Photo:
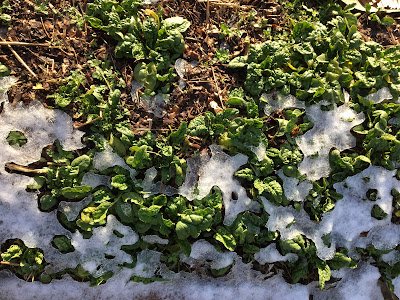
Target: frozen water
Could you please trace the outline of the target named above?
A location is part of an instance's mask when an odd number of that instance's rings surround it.
[[[76,219],[78,216],[81,210],[85,208],[92,200],[92,196],[89,196],[77,202],[70,202],[62,201],[59,203],[58,210],[65,214],[67,218],[68,221],[72,221]]]
[[[348,106],[347,102],[338,107],[333,103],[334,109],[329,111],[325,111],[321,110],[321,103],[306,108],[306,113],[308,117],[314,124],[313,128],[303,135],[296,138],[296,142],[306,158],[299,165],[300,172],[306,174],[309,180],[317,180],[322,177],[326,177],[330,174],[330,169],[328,156],[331,149],[335,148],[341,151],[354,147],[356,144],[356,140],[353,136],[350,131],[353,127],[362,123],[365,120],[363,112],[358,114]],[[345,98],[348,99],[348,95],[345,91]]]
[[[137,258],[137,262],[132,274],[135,276],[143,277],[146,278],[150,278],[154,277],[157,270],[160,266],[161,265],[160,260],[162,253],[160,252],[155,251],[147,249],[138,253]]]
[[[112,189],[111,182],[111,180],[109,176],[97,174],[91,171],[85,173],[81,181],[81,185],[86,185],[92,187],[92,189],[102,185],[109,187],[111,189]]]
[[[12,76],[7,76],[5,77],[0,77],[0,105],[4,102],[8,101],[7,100],[7,92],[10,87],[15,83],[16,83],[18,79],[16,77]]]
[[[298,257],[297,255],[293,253],[289,253],[284,256],[280,254],[276,247],[276,243],[275,245],[274,243],[264,248],[261,248],[259,252],[254,255],[255,260],[262,264],[278,262],[287,261],[292,262],[297,261]]]
[[[246,210],[257,211],[259,210],[259,206],[257,202],[252,201],[247,195],[246,191],[234,177],[234,173],[243,165],[247,163],[248,157],[242,154],[238,154],[232,157],[223,152],[222,148],[217,145],[210,145],[211,157],[206,158],[201,160],[201,164],[198,170],[199,179],[197,185],[198,194],[194,194],[196,185],[190,185],[186,182],[191,181],[192,183],[194,174],[190,174],[183,184],[179,189],[179,193],[191,200],[196,198],[201,199],[205,197],[210,191],[212,187],[217,186],[221,189],[222,193],[225,212],[224,224],[228,225],[232,223],[238,214]],[[232,199],[234,194],[236,194],[237,200]],[[188,163],[192,167],[193,164],[189,163],[190,159],[188,159]],[[189,172],[195,171],[190,168]]]
[[[160,181],[154,184],[153,182],[156,177],[158,172],[157,171],[155,167],[150,167],[152,168],[147,169],[145,173],[145,177],[142,183],[142,186],[144,194],[143,196],[146,198],[150,196],[150,195],[163,194],[170,196],[177,194],[178,194],[178,190],[172,186],[168,186],[163,183]]]
[[[371,101],[375,103],[375,104],[380,103],[385,100],[389,100],[393,99],[393,97],[388,87],[383,87],[376,92],[368,95],[366,98],[366,99]]]
[[[141,97],[140,101],[141,103],[145,109],[147,111],[154,114],[156,117],[161,118],[165,115],[166,111],[165,110],[166,102],[166,98],[161,94],[157,94],[157,95],[149,97]]]
[[[189,257],[181,253],[181,260],[186,263],[190,265],[192,268],[198,265],[208,265],[213,269],[218,270],[227,267],[233,263],[236,257],[236,253],[224,251],[225,252],[218,252],[213,245],[208,242],[204,240],[197,240],[191,247],[191,252]]]
[[[266,147],[263,142],[259,142],[261,143],[256,147],[254,146],[250,146],[250,148],[256,155],[258,160],[261,161],[265,159],[266,153]]]
[[[303,202],[311,189],[312,189],[313,186],[311,182],[307,180],[303,181],[299,183],[299,179],[290,177],[288,177],[284,174],[282,170],[280,170],[275,173],[282,179],[283,183],[283,187],[284,193],[287,199],[291,201],[299,202]]]
[[[164,239],[159,237],[160,236],[154,235],[145,235],[147,236],[142,236],[142,240],[150,244],[158,244],[167,245],[169,243],[168,239]]]
[[[304,102],[297,100],[294,96],[289,94],[290,95],[285,96],[279,93],[274,92],[269,94],[263,93],[261,96],[262,100],[267,103],[264,108],[264,111],[267,116],[271,114],[273,111],[286,109],[289,108],[300,108],[304,110],[305,106]]]
[[[104,145],[105,151],[96,153],[93,159],[93,168],[99,171],[103,171],[109,168],[111,168],[115,166],[119,166],[129,171],[131,179],[135,181],[136,170],[128,166],[124,160],[116,153],[114,153],[112,148],[110,145],[106,144]]]
[[[306,236],[314,242],[317,248],[317,254],[320,259],[327,260],[333,258],[335,251],[335,246],[333,242],[330,248],[324,244],[322,237],[332,231],[332,224],[326,223],[318,223],[311,221],[307,213],[302,208],[299,212],[292,207],[275,206],[265,198],[261,197],[265,210],[270,216],[266,225],[267,228],[271,231],[279,231],[282,240],[289,240],[294,238],[301,234]]]
[[[7,162],[13,162],[18,164],[25,165],[39,160],[42,149],[46,146],[51,145],[57,138],[65,150],[72,150],[84,147],[80,140],[84,133],[80,131],[73,129],[73,121],[68,115],[61,111],[46,109],[38,102],[33,102],[29,105],[25,107],[22,103],[18,103],[13,107],[5,103],[3,112],[0,119],[0,146],[1,150],[0,165],[4,165]],[[19,131],[23,132],[27,139],[27,143],[20,147],[10,146],[6,140],[10,131]]]

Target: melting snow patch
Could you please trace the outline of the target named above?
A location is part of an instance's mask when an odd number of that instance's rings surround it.
[[[160,266],[161,265],[160,260],[162,253],[160,252],[155,251],[147,249],[138,253],[137,258],[137,262],[135,267],[133,270],[133,275],[145,278],[151,278],[153,277]]]
[[[273,111],[286,109],[289,108],[300,108],[304,110],[305,106],[304,102],[297,100],[294,96],[289,94],[290,95],[285,96],[279,93],[274,92],[276,93],[272,93],[268,94],[264,93],[261,95],[261,99],[265,102],[267,103],[264,108],[264,111],[267,116],[271,114]]]
[[[255,260],[262,264],[278,262],[287,261],[292,262],[297,261],[298,257],[297,255],[293,253],[289,253],[284,256],[282,256],[279,252],[276,247],[276,244],[272,244],[264,248],[260,249],[260,251],[254,255]]]
[[[366,97],[366,99],[371,101],[375,103],[375,104],[383,102],[385,100],[389,100],[393,99],[393,97],[388,87],[386,87],[379,89],[377,92],[370,94]]]
[[[188,71],[192,69],[192,65],[184,59],[180,58],[178,58],[175,62],[175,69],[177,73],[180,78],[179,83],[179,88],[183,89],[186,85],[185,79],[188,72]]]
[[[361,262],[357,269],[342,268],[334,277],[343,279],[337,283],[336,287],[329,290],[317,291],[314,294],[314,299],[329,300],[384,300],[379,284],[378,286],[378,280],[381,276],[378,269],[365,262]]]
[[[313,186],[311,182],[307,180],[303,181],[299,183],[299,180],[296,178],[288,177],[284,174],[282,170],[280,170],[276,172],[278,176],[282,179],[283,183],[283,187],[284,193],[287,198],[289,201],[302,202],[304,201],[309,192],[312,188]]]
[[[24,106],[21,102],[14,106],[8,105],[4,105],[4,111],[0,119],[0,146],[1,152],[0,161],[0,165],[4,165],[7,162],[12,162],[24,165],[34,162],[40,159],[41,152],[44,147],[52,144],[57,138],[65,150],[72,150],[84,147],[80,140],[84,134],[80,131],[73,129],[73,121],[66,113],[56,110],[45,109],[39,102],[34,102],[28,106]],[[27,139],[27,143],[20,147],[10,146],[6,140],[10,131],[19,131],[23,132]]]
[[[13,76],[8,76],[6,77],[0,77],[0,106],[3,102],[7,101],[7,92],[10,87],[15,83],[17,82],[17,78]]]
[[[92,196],[89,196],[77,202],[70,202],[62,201],[59,203],[58,210],[65,214],[67,218],[68,221],[72,221],[76,219],[78,216],[81,210],[85,208],[92,200]]]
[[[317,180],[322,177],[326,177],[330,174],[330,169],[328,156],[331,149],[335,148],[341,151],[354,147],[356,144],[356,140],[350,132],[351,128],[362,123],[365,120],[363,112],[358,114],[348,106],[347,102],[338,107],[333,103],[334,109],[329,111],[321,111],[321,104],[317,104],[306,108],[306,113],[309,119],[314,123],[314,127],[303,135],[296,138],[298,146],[305,156],[304,160],[299,164],[299,171],[306,174],[309,180]],[[345,99],[348,99],[348,95],[345,91]],[[315,159],[313,156],[317,156]]]
[[[227,267],[233,263],[236,257],[236,253],[230,252],[218,252],[213,245],[208,242],[204,240],[197,240],[191,247],[191,252],[189,257],[183,254],[181,256],[182,261],[190,265],[192,268],[200,264],[203,265],[209,266],[213,269],[218,270]],[[208,264],[207,261],[211,261]]]
[[[177,189],[171,186],[168,186],[159,181],[157,183],[153,184],[153,182],[157,175],[157,171],[155,167],[150,167],[152,168],[147,169],[145,173],[145,177],[142,183],[142,186],[144,194],[144,198],[146,198],[150,196],[150,195],[163,194],[170,196],[174,195],[178,193]]]
[[[318,224],[310,220],[309,216],[303,209],[299,212],[292,207],[275,206],[265,198],[261,197],[262,203],[263,201],[265,211],[270,215],[266,227],[271,231],[279,231],[282,240],[290,240],[301,234],[306,236],[314,242],[317,248],[317,254],[320,259],[327,260],[333,258],[335,251],[334,242],[331,247],[327,247],[322,240],[322,236],[331,232],[332,228],[331,224],[324,224],[322,223]]]
[[[109,176],[97,174],[93,172],[89,171],[90,172],[85,173],[81,181],[81,185],[85,185],[89,186],[93,189],[99,186],[103,185],[109,187],[111,190],[112,186],[111,185],[111,181]]]
[[[142,240],[150,244],[158,244],[167,245],[169,241],[167,240],[169,239],[165,239],[158,237],[160,236],[154,235],[145,235],[147,236],[142,236]]]
[[[105,151],[96,153],[93,159],[93,168],[99,171],[102,171],[115,166],[119,166],[129,171],[130,172],[130,176],[132,180],[135,180],[134,176],[136,175],[136,170],[128,166],[124,160],[116,153],[114,153],[112,148],[109,144],[104,144]]]
[[[166,98],[161,94],[157,94],[157,95],[149,97],[141,97],[140,101],[141,103],[145,109],[147,111],[154,114],[156,117],[161,118],[165,115],[166,111],[165,110],[166,102]]]
[[[266,147],[263,142],[259,142],[261,143],[257,147],[253,146],[250,146],[251,151],[252,151],[256,154],[258,161],[261,161],[265,159],[266,153]]]
[[[247,163],[248,157],[242,154],[238,154],[232,157],[223,152],[222,148],[217,145],[210,145],[212,156],[201,159],[201,164],[198,170],[199,179],[197,185],[198,194],[194,194],[196,186],[188,183],[189,181],[193,183],[193,178],[195,175],[192,169],[188,170],[189,175],[179,190],[179,193],[191,200],[196,198],[201,199],[207,195],[212,187],[217,186],[221,189],[225,211],[224,225],[228,225],[233,222],[238,214],[246,210],[259,211],[259,204],[253,201],[247,196],[246,191],[233,176],[236,171],[243,165]],[[194,165],[189,162],[192,159],[188,159],[188,167]],[[237,195],[237,200],[233,200],[233,194]]]
[[[118,272],[121,268],[119,265],[132,262],[132,256],[128,254],[120,249],[122,245],[133,245],[139,240],[138,235],[129,227],[121,224],[112,214],[107,217],[107,224],[103,227],[98,227],[93,229],[93,235],[88,239],[84,239],[79,231],[72,235],[71,243],[74,247],[75,251],[70,253],[64,254],[54,262],[54,266],[61,270],[69,267],[74,268],[80,263],[85,270],[91,273],[94,277],[98,277],[109,271]],[[113,232],[116,231],[123,235],[122,239]],[[105,254],[113,258],[106,258]]]
[[[328,224],[333,228],[331,237],[341,246],[349,247],[349,244],[357,239],[361,233],[370,231],[373,227],[377,227],[391,223],[392,203],[391,189],[395,188],[400,190],[400,183],[394,176],[396,171],[389,171],[381,167],[371,165],[361,173],[347,178],[344,182],[333,184],[336,191],[343,195],[343,199],[337,201],[333,210],[325,214],[321,223]],[[388,216],[381,221],[371,216],[371,210],[374,205],[378,205]],[[377,189],[377,201],[372,201],[367,200],[366,194],[369,189]],[[376,242],[383,240],[379,239]],[[382,236],[389,236],[385,234]]]

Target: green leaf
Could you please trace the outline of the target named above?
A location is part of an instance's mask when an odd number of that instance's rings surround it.
[[[143,207],[139,209],[138,214],[139,219],[145,223],[153,224],[154,225],[158,223],[158,220],[155,218],[162,207],[161,205],[152,205],[149,207]]]
[[[215,239],[223,244],[227,250],[228,249],[230,251],[234,251],[236,247],[236,241],[233,235],[229,232],[223,227],[218,225],[216,234],[214,235],[214,239]]]
[[[305,278],[308,274],[308,263],[306,259],[304,258],[302,258],[297,261],[295,266],[291,274],[292,283],[297,283],[300,279]]]
[[[120,190],[123,191],[127,189],[128,189],[128,187],[127,182],[126,184],[127,179],[125,175],[117,175],[113,177],[112,176],[111,186]]]
[[[27,139],[23,133],[19,131],[10,131],[6,139],[7,143],[11,146],[16,146],[20,147],[26,144],[27,143]]]
[[[139,62],[134,69],[134,79],[145,87],[150,91],[153,91],[156,85],[157,81],[157,70],[156,65],[152,62],[151,61],[148,65],[144,62]]]
[[[115,205],[115,209],[117,214],[120,218],[122,222],[129,223],[133,223],[134,219],[134,215],[132,205],[131,203],[121,201],[117,201],[117,202]]]
[[[178,145],[182,143],[185,139],[187,131],[187,122],[183,121],[185,122],[182,122],[178,129],[170,134],[170,136],[172,140],[172,145]]]
[[[126,159],[126,163],[130,165],[134,168],[141,169],[145,168],[151,165],[151,158],[148,152],[147,151],[147,147],[148,146],[144,145],[138,148],[135,152],[134,156],[130,156]]]
[[[181,33],[186,31],[190,26],[190,22],[187,20],[181,17],[177,16],[178,17],[173,17],[165,19],[162,23],[162,27],[169,33],[175,32],[179,32]]]
[[[11,245],[7,250],[6,252],[1,253],[2,260],[6,262],[10,262],[13,259],[20,258],[23,253],[23,252],[20,246],[16,245]]]
[[[58,236],[53,239],[53,242],[57,249],[61,252],[65,254],[66,253],[74,251],[74,248],[71,243],[71,240],[65,236]]]
[[[40,198],[39,202],[40,206],[41,209],[46,211],[52,209],[56,206],[58,202],[56,198],[54,196],[50,195],[44,195]]]
[[[92,187],[83,185],[81,186],[69,187],[65,187],[61,189],[61,195],[66,198],[69,199],[73,200],[74,199],[82,199],[87,196],[90,192]]]
[[[258,190],[259,194],[263,194],[265,192],[268,197],[272,200],[277,203],[282,203],[284,196],[282,187],[278,181],[276,181],[275,177],[268,177],[263,180],[261,180],[257,178],[254,182],[254,187]]]
[[[318,264],[319,285],[320,290],[322,290],[324,288],[325,284],[325,282],[330,280],[331,276],[331,271],[329,266],[326,262],[322,261],[319,261]]]
[[[91,162],[91,158],[87,155],[83,155],[76,158],[71,162],[71,166],[74,167],[78,167],[80,172],[87,170],[89,167]]]

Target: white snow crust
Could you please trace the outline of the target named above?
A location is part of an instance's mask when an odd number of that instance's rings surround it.
[[[290,95],[285,96],[279,93],[273,92],[275,93],[268,93],[270,94],[263,93],[261,96],[262,100],[267,103],[264,108],[264,111],[267,116],[271,114],[273,111],[286,109],[289,108],[300,108],[304,110],[305,106],[304,102],[297,100],[295,96],[288,94]]]
[[[347,100],[344,104],[338,107],[333,103],[334,109],[329,111],[325,111],[321,110],[321,103],[306,108],[306,113],[308,117],[314,124],[313,128],[304,134],[296,138],[296,142],[305,157],[299,166],[299,171],[307,176],[309,180],[317,180],[322,177],[326,177],[330,174],[330,169],[328,156],[331,149],[335,148],[341,151],[354,147],[356,144],[356,140],[350,132],[351,128],[362,123],[365,120],[363,112],[358,114],[348,106]],[[345,91],[345,99],[348,99],[349,95]],[[313,156],[319,155],[314,159]]]
[[[254,256],[255,260],[262,264],[278,262],[287,261],[293,262],[297,260],[299,256],[293,253],[289,253],[285,255],[284,256],[280,254],[276,247],[276,244],[273,243],[268,246],[264,248],[261,248],[259,252],[257,252]]]
[[[198,240],[192,245],[192,249],[189,257],[183,254],[181,256],[182,261],[188,264],[192,267],[194,267],[197,265],[204,265],[205,260],[210,262],[206,262],[206,265],[209,265],[211,268],[216,270],[224,268],[232,264],[237,256],[236,253],[226,251],[218,252],[213,245],[208,242],[204,240]]]
[[[205,156],[201,157],[201,165],[193,168],[196,163],[188,159],[188,174],[186,180],[179,189],[179,193],[191,200],[196,198],[200,199],[205,197],[210,191],[212,187],[217,186],[221,189],[225,211],[224,224],[228,225],[232,223],[238,214],[247,210],[258,211],[259,207],[258,203],[251,200],[247,195],[246,191],[234,177],[234,173],[243,165],[247,163],[248,157],[242,154],[238,154],[232,157],[224,153],[220,145],[210,145],[211,157]],[[194,178],[198,173],[199,179],[196,186]],[[232,194],[236,194],[237,200],[233,199]],[[197,187],[198,194],[194,194]]]

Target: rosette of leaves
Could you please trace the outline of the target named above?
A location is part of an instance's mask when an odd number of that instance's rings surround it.
[[[170,67],[179,56],[183,53],[184,47],[184,40],[182,34],[190,27],[190,22],[182,17],[173,17],[163,20],[161,9],[157,13],[147,9],[143,11],[144,18],[140,18],[139,7],[142,3],[141,1],[130,0],[120,1],[96,0],[92,3],[88,3],[86,20],[95,28],[102,29],[117,41],[115,49],[115,57],[120,58],[125,57],[134,59],[141,62],[135,67],[134,74],[134,79],[145,87],[147,93],[151,93],[160,85],[175,76],[173,68]],[[169,88],[168,84],[164,87],[163,92],[167,92]]]

